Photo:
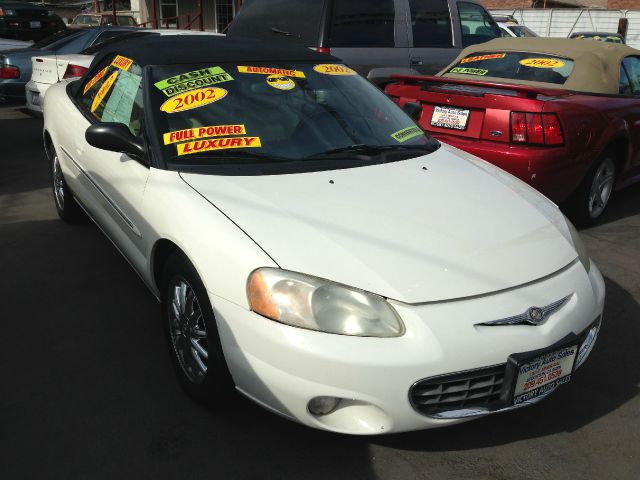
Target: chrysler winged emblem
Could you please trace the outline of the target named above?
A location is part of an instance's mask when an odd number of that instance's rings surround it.
[[[570,298],[571,294],[565,297],[544,307],[540,307],[532,306],[525,312],[521,314],[497,320],[481,323],[476,325],[490,326],[511,325],[529,325],[536,326],[541,324],[552,314],[564,306]]]

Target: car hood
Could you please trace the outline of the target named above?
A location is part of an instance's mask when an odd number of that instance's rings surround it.
[[[182,178],[244,231],[282,268],[332,280],[406,303],[431,302],[480,295],[515,287],[547,276],[565,267],[577,258],[563,217],[558,208],[540,194],[505,172],[459,150],[443,145],[438,151],[426,156],[380,165],[320,172],[263,176],[222,176],[182,173]]]

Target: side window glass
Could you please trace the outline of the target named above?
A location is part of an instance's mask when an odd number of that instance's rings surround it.
[[[413,35],[413,47],[453,47],[450,12],[448,4],[448,0],[410,0],[411,20]]]
[[[621,66],[620,69],[619,90],[619,94],[624,95],[631,95],[633,94],[630,83],[629,79],[625,70],[624,66]]]
[[[78,94],[80,103],[89,114],[98,121],[122,123],[128,126],[133,135],[139,135],[143,117],[142,68],[132,60],[121,56],[109,57],[101,66],[99,66],[94,75],[89,77],[80,89]]]
[[[462,37],[463,47],[484,42],[501,37],[500,29],[487,11],[480,5],[464,2],[457,2]]]
[[[332,17],[329,38],[329,47],[394,47],[394,21],[395,17],[393,0],[378,0],[374,2],[363,2],[359,0],[343,0],[333,3]]]
[[[628,57],[623,60],[623,65],[626,72],[628,76],[630,85],[631,86],[632,94],[640,96],[640,58],[636,57]]]

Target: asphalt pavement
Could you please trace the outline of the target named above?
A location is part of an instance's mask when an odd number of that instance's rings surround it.
[[[581,234],[606,279],[607,295],[603,329],[591,357],[570,383],[536,406],[448,428],[378,437],[355,437],[330,434],[294,424],[241,399],[232,408],[216,411],[197,406],[181,391],[173,373],[159,320],[159,305],[119,253],[94,225],[68,226],[57,219],[41,142],[42,120],[31,118],[18,108],[3,107],[0,116],[0,480],[39,479],[357,479],[577,479],[638,480],[640,472],[640,184],[617,194],[601,224]]]

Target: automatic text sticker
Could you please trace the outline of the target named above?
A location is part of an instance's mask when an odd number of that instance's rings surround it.
[[[547,58],[527,58],[529,59],[524,59],[519,62],[521,65],[530,67],[539,68],[559,68],[564,66],[566,62],[559,60]]]
[[[117,77],[119,72],[117,71],[112,73],[103,84],[98,91],[95,96],[91,107],[91,112],[94,112],[98,107],[111,88]]]
[[[84,94],[86,94],[88,90],[92,87],[106,74],[109,67],[107,66],[98,73],[90,80],[87,83],[84,88],[83,93]]]
[[[261,142],[259,137],[236,137],[234,138],[223,138],[207,140],[200,140],[178,144],[176,145],[177,153],[179,156],[210,151],[230,149],[241,148],[250,148],[261,147]]]
[[[133,64],[133,60],[123,56],[117,55],[111,64],[111,65],[115,67],[123,70],[128,71],[132,64]]]
[[[242,73],[258,74],[269,75],[279,75],[291,77],[302,78],[306,78],[304,72],[300,71],[280,68],[271,67],[249,66],[237,66],[239,72]]]
[[[315,71],[322,74],[331,75],[357,75],[357,72],[350,68],[343,65],[337,64],[320,64],[313,67]]]
[[[170,97],[183,92],[201,88],[233,80],[233,78],[220,67],[213,66],[188,72],[165,79],[154,84],[159,89],[167,96]]]
[[[170,98],[163,103],[160,110],[169,113],[176,113],[201,107],[219,100],[223,98],[227,95],[228,91],[224,89],[215,87],[210,87],[186,92]]]
[[[202,138],[233,135],[243,135],[247,133],[244,125],[221,125],[219,126],[206,126],[169,132],[163,134],[164,144],[165,145]]]

